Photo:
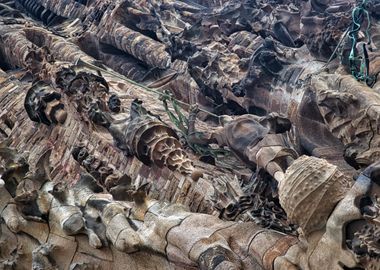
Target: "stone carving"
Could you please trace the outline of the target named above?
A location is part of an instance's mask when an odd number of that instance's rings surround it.
[[[41,187],[35,186],[24,194],[32,192],[38,194],[34,199],[35,207],[31,211],[29,216],[24,216],[23,208],[19,208],[20,202],[16,200],[16,208],[9,209],[15,204],[10,203],[4,208],[9,210],[4,213],[4,218],[7,225],[12,231],[30,233],[25,227],[33,214],[33,220],[42,213],[46,213],[37,221],[49,223],[50,233],[73,235],[84,232],[88,235],[89,245],[95,248],[110,244],[120,251],[128,253],[136,252],[142,249],[148,249],[170,257],[174,261],[192,266],[197,264],[202,268],[208,269],[212,265],[229,265],[237,269],[242,267],[241,256],[247,256],[242,254],[238,255],[237,250],[244,249],[244,242],[236,237],[236,247],[229,246],[226,236],[232,233],[231,226],[238,228],[247,225],[230,222],[224,222],[215,217],[189,212],[182,206],[169,204],[152,200],[147,197],[143,186],[136,190],[131,187],[129,195],[126,196],[124,201],[114,201],[111,195],[102,193],[103,189],[91,175],[83,174],[78,182],[70,190],[63,182],[55,184],[46,180]],[[53,256],[52,250],[61,248],[48,241],[34,250],[32,256],[32,265],[38,268],[57,267],[49,257]],[[295,239],[278,233],[263,230],[253,224],[247,224],[253,237],[257,233],[272,235],[273,239],[270,245],[277,245],[279,239],[290,241],[286,246],[280,246],[281,252],[285,252],[291,243],[295,243]],[[182,232],[197,230],[194,237]],[[249,264],[261,264],[264,262],[255,262],[256,258],[251,258]],[[16,189],[21,188],[26,180],[22,180]],[[211,236],[210,241],[204,241],[205,237]],[[31,173],[25,171],[24,178]],[[12,151],[4,148],[1,151]],[[37,184],[33,181],[32,179],[31,184]],[[21,222],[26,223],[22,227]]]
[[[26,94],[24,106],[29,116],[32,121],[39,122],[49,125],[53,123],[58,124],[58,123],[62,124],[66,121],[67,113],[64,109],[64,104],[60,101],[61,97],[59,93],[55,91],[47,84],[41,81],[36,83],[29,89],[27,94]]]
[[[5,192],[13,191],[15,195],[8,194],[9,198],[14,198],[15,203],[8,202],[3,213],[5,223],[13,232],[28,231],[25,226],[29,221],[48,222],[50,230],[60,230],[67,235],[74,235],[83,231],[88,235],[90,247],[98,248],[109,243],[122,252],[130,253],[146,248],[170,257],[169,251],[172,244],[177,250],[174,255],[183,263],[198,264],[200,268],[207,268],[221,264],[238,269],[247,263],[243,261],[239,251],[244,246],[230,246],[226,240],[230,227],[234,227],[236,232],[244,223],[227,223],[215,218],[188,212],[180,205],[170,205],[149,199],[146,195],[145,185],[136,190],[131,186],[123,201],[113,201],[112,195],[99,193],[104,189],[92,176],[84,174],[71,190],[63,182],[54,184],[48,180],[50,172],[47,166],[50,150],[37,161],[36,169],[29,170],[25,159],[11,158],[5,167],[5,175],[10,175],[13,167],[26,168],[20,172],[15,190],[10,178],[5,178]],[[267,246],[273,237],[272,247],[259,259],[253,256],[251,264],[256,263],[266,269],[274,262],[275,269],[299,266],[303,268],[309,266],[311,270],[323,260],[332,269],[338,269],[341,262],[348,267],[360,266],[360,262],[370,265],[375,263],[370,258],[376,258],[377,247],[370,244],[376,239],[375,228],[368,230],[368,225],[352,235],[369,247],[366,254],[356,257],[355,253],[346,248],[341,251],[341,245],[345,242],[344,228],[356,220],[375,220],[379,215],[363,216],[363,212],[368,212],[354,203],[357,199],[371,193],[376,186],[377,165],[365,170],[352,187],[340,172],[333,166],[322,160],[310,157],[301,157],[288,168],[279,188],[280,200],[291,219],[297,222],[303,230],[301,236],[306,238],[307,248],[294,238],[273,232],[261,230],[255,225],[250,224],[249,234],[258,235],[263,232],[268,235],[251,247],[254,252],[260,252],[260,241],[264,241]],[[316,180],[324,180],[322,185],[317,182],[310,185],[327,192],[315,193],[311,192],[291,194],[287,191],[300,181],[309,182],[314,177],[309,177],[310,169],[316,173]],[[48,243],[33,251],[33,265],[50,263],[49,257],[52,243]],[[336,201],[326,201],[327,204],[315,204],[315,200],[336,191],[329,183],[334,183],[342,192],[336,197]],[[314,219],[304,215],[300,209],[308,209],[313,206],[315,210],[305,211],[314,215]],[[327,250],[334,251],[333,257],[320,256]],[[15,158],[18,154],[8,148],[2,148],[2,152],[12,153]],[[319,177],[321,165],[327,172]],[[298,209],[300,198],[304,204]],[[191,239],[185,240],[191,235],[199,235]],[[225,230],[223,234],[211,231]],[[220,262],[213,261],[220,256]],[[207,235],[208,241],[201,240]],[[340,178],[344,181],[332,181]],[[184,234],[188,229],[191,234]],[[212,229],[208,234],[206,228]],[[311,190],[307,188],[298,190]]]
[[[337,137],[341,140],[346,147],[344,153],[347,159],[351,161],[357,167],[367,166],[376,161],[378,156],[377,144],[378,138],[377,131],[372,130],[378,117],[377,114],[378,108],[375,104],[378,97],[374,92],[355,81],[351,76],[340,76],[330,81],[332,78],[328,75],[322,74],[313,80],[312,87],[318,88],[317,97],[321,113],[330,130]],[[354,133],[347,131],[350,128],[356,131]],[[326,83],[322,82],[323,79],[327,80]],[[371,142],[370,147],[367,142]]]
[[[130,154],[134,155],[145,164],[150,165],[154,164],[159,167],[165,166],[172,170],[177,170],[186,175],[190,175],[195,181],[202,175],[201,171],[195,169],[187,154],[182,148],[179,138],[176,132],[158,118],[148,111],[142,106],[142,102],[138,100],[134,100],[131,105],[130,114],[129,119],[122,120],[117,123],[111,123],[107,125],[109,131],[112,135],[118,147]]]
[[[228,120],[228,117],[224,120],[223,127],[221,127],[213,133],[209,134],[200,133],[195,131],[194,122],[194,118],[198,112],[198,108],[194,108],[190,120],[191,125],[189,129],[190,140],[201,144],[210,143],[216,143],[220,146],[227,146],[243,161],[253,168],[256,166],[265,170],[274,176],[276,172],[283,173],[287,167],[291,164],[293,160],[297,158],[298,154],[292,147],[286,132],[291,129],[291,124],[289,120],[276,114],[272,114],[265,117],[258,117],[254,115],[244,115]],[[250,136],[246,136],[247,132]]]
[[[233,269],[379,269],[379,168],[378,157],[379,51],[379,4],[375,1],[308,0],[220,1],[144,1],[0,0],[0,190],[1,242],[0,263],[3,269],[123,269]],[[170,108],[162,100],[170,91],[170,97],[178,100],[175,112],[181,111],[183,126],[171,120]],[[368,72],[368,78],[357,81],[352,72]],[[198,151],[194,145],[212,150],[213,155]],[[362,16],[354,16],[359,9]]]
[[[284,178],[285,180],[280,182],[279,186],[280,202],[287,214],[289,219],[300,226],[303,234],[308,235],[313,232],[322,228],[325,224],[330,214],[337,202],[341,200],[351,186],[351,181],[338,171],[336,166],[332,166],[325,161],[321,159],[302,156],[294,162],[290,168],[286,172]],[[316,207],[313,209],[305,206]]]

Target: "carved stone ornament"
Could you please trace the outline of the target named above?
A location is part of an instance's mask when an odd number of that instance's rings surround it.
[[[162,269],[333,270],[380,270],[380,5],[378,0],[182,0],[0,0],[0,269],[100,270],[105,269]]]

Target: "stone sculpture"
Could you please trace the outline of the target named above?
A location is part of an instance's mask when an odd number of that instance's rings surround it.
[[[380,269],[379,134],[379,4],[373,0],[197,1],[150,0],[146,1],[0,0],[0,217],[0,266],[5,269],[284,269]]]

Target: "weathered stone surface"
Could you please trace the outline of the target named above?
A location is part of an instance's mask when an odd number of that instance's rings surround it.
[[[0,206],[2,221],[0,264],[3,269],[225,269],[321,269],[378,269],[379,201],[379,112],[379,4],[375,0],[361,1],[320,0],[246,1],[146,1],[0,0],[0,185]],[[49,158],[43,159],[46,152],[51,152]]]

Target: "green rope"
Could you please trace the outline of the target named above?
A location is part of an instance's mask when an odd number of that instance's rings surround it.
[[[349,56],[349,60],[351,73],[358,81],[362,81],[366,82],[369,87],[374,83],[374,78],[369,75],[369,62],[367,50],[366,46],[371,44],[371,36],[369,31],[371,26],[370,16],[367,10],[367,0],[363,0],[360,4],[355,7],[352,12],[352,17],[353,23],[348,35],[352,42],[351,50]],[[357,55],[357,40],[360,29],[361,30],[364,19],[367,21],[367,25],[365,33],[367,40],[367,44],[363,44],[361,49],[363,54],[360,56]]]
[[[184,116],[179,105],[177,100],[168,92],[165,92],[165,95],[161,96],[160,99],[163,103],[164,108],[169,117],[171,121],[177,128],[185,139],[188,145],[194,152],[203,156],[207,155],[216,158],[220,155],[229,155],[230,153],[228,150],[220,148],[215,149],[207,145],[196,144],[189,141],[188,136],[189,121],[187,117]],[[176,115],[169,109],[168,101],[170,101]]]
[[[195,152],[201,155],[202,156],[211,156],[216,159],[217,159],[219,155],[222,155],[227,156],[231,154],[232,153],[228,150],[221,148],[212,148],[209,146],[205,146],[197,144],[191,144],[190,146],[193,150]]]
[[[168,91],[161,92],[155,89],[146,86],[136,82],[120,74],[114,72],[107,69],[103,68],[97,66],[82,60],[83,59],[78,59],[75,65],[79,65],[86,66],[95,70],[106,73],[128,82],[139,87],[144,90],[158,95],[163,103],[164,108],[169,117],[170,121],[174,124],[181,133],[186,140],[190,148],[195,152],[202,155],[209,155],[215,158],[220,154],[229,155],[230,151],[221,148],[217,149],[212,148],[208,146],[197,144],[190,143],[187,138],[188,128],[189,123],[187,118],[182,114],[181,110],[180,105],[190,106],[191,105],[184,102],[179,101],[173,97],[173,95]],[[199,110],[212,116],[219,118],[219,115],[214,114],[206,110],[199,108]],[[177,116],[169,109],[168,101],[170,101]]]
[[[324,68],[331,63],[331,62],[337,53],[337,52],[340,48],[345,38],[349,31],[349,27],[350,28],[349,26],[344,33],[336,47],[330,57],[326,63],[322,68]]]
[[[185,117],[182,113],[179,108],[178,101],[172,97],[169,93],[166,93],[166,95],[160,97],[160,99],[163,103],[164,108],[169,117],[171,121],[177,128],[182,134],[183,136],[187,136],[188,125],[187,121],[184,121]],[[176,114],[176,115],[170,110],[167,101],[171,101],[172,107],[173,107]]]
[[[112,71],[105,68],[100,67],[87,62],[81,59],[78,59],[75,64],[75,65],[79,65],[86,66],[95,70],[106,73],[125,81],[129,83],[139,87],[143,90],[156,94],[161,97],[171,98],[171,96],[167,94],[165,94],[169,91],[165,91],[165,93],[161,92],[156,89],[148,87],[144,85],[130,79],[122,75]],[[199,110],[209,115],[219,118],[220,116],[210,112],[201,108]],[[190,106],[190,104],[180,101],[177,100],[176,102],[181,105],[186,106]],[[119,98],[123,98],[122,96]]]

